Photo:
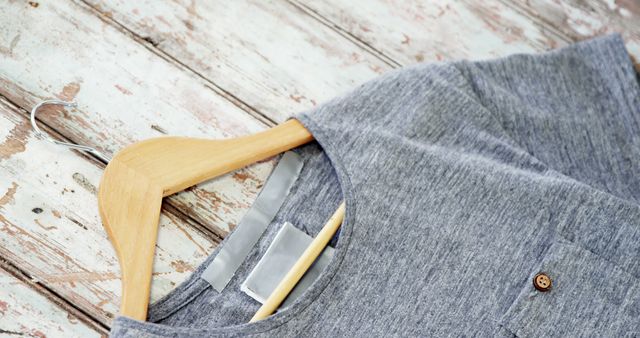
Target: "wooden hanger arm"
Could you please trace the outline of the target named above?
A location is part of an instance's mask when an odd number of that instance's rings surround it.
[[[242,137],[222,140],[213,140],[179,137],[164,137],[147,140],[136,143],[124,149],[114,157],[113,161],[122,161],[131,167],[144,173],[163,188],[163,196],[167,196],[209,179],[225,174],[309,142],[313,140],[313,136],[296,119],[291,119],[282,124],[262,132]]]

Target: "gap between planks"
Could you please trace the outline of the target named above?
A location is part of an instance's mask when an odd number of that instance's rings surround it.
[[[345,29],[338,24],[332,21],[318,12],[312,9],[306,5],[295,0],[284,0],[300,11],[332,30],[336,33],[348,40],[355,45],[359,47],[388,65],[393,68],[399,68],[403,66],[400,62],[387,55],[382,51],[377,49],[371,44],[358,37],[351,32]]]
[[[30,287],[39,294],[43,296],[59,307],[96,331],[106,337],[108,335],[110,328],[89,313],[76,306],[65,298],[43,284],[39,282],[31,276],[25,271],[14,265],[0,256],[0,269],[4,270],[17,279]]]

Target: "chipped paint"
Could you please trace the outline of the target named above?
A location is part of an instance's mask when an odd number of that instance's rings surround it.
[[[184,261],[180,260],[176,260],[178,261],[174,261],[170,264],[177,272],[181,272],[181,273],[194,270],[194,267]]]
[[[52,230],[57,229],[57,227],[53,225],[48,225],[50,226],[45,225],[38,219],[34,219],[34,222],[43,229],[46,230]]]
[[[49,283],[67,283],[85,281],[92,281],[90,282],[99,281],[105,281],[110,280],[119,279],[118,275],[112,272],[107,272],[103,273],[97,272],[68,272],[70,273],[50,274],[45,274],[39,277],[41,281]]]
[[[132,95],[133,93],[124,87],[120,85],[117,84],[113,86],[123,94],[126,95]]]
[[[70,82],[64,86],[62,90],[57,96],[60,99],[66,101],[73,101],[80,90],[81,88],[80,84],[77,82]]]
[[[232,177],[241,183],[244,183],[247,179],[251,177],[248,173],[239,172],[235,172]]]
[[[8,310],[8,306],[7,302],[3,301],[0,301],[0,314],[4,315],[7,311]]]
[[[17,190],[18,186],[17,182],[12,182],[11,185],[2,197],[0,197],[0,208],[2,208],[7,204],[13,202],[14,196]]]
[[[31,126],[25,121],[22,123],[18,124],[13,127],[5,139],[0,144],[0,162],[7,159],[13,155],[25,151],[25,145],[26,139],[30,134],[31,130]]]

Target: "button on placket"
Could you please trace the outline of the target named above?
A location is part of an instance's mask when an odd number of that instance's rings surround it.
[[[539,272],[541,273],[536,274],[533,279],[533,284],[534,286],[538,291],[545,292],[550,290],[552,286],[552,281],[550,277],[545,273],[543,272]]]

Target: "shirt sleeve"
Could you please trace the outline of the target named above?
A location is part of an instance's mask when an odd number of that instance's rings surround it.
[[[631,59],[619,34],[610,34],[537,55],[519,54],[499,59],[484,61],[460,61],[452,63],[467,80],[470,91],[476,98],[499,123],[504,132],[518,146],[544,164],[547,168],[622,198],[640,200],[640,120],[640,85]]]

